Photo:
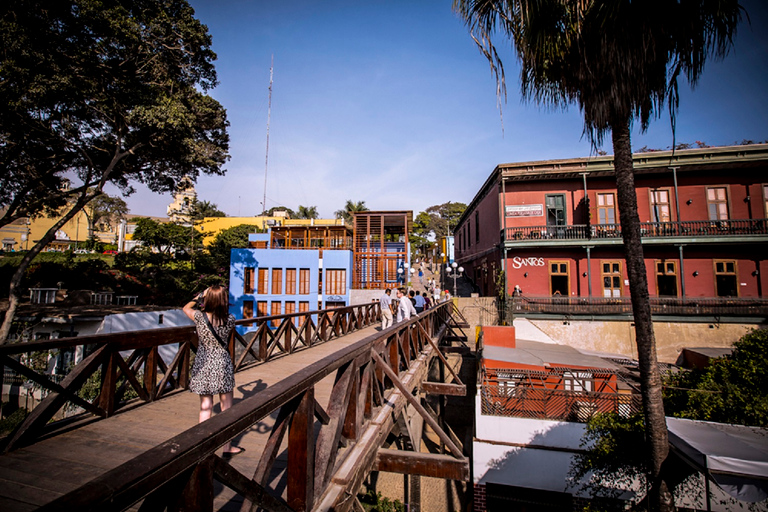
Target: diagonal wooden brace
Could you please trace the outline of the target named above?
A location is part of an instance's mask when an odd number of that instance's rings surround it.
[[[371,350],[371,356],[380,368],[386,373],[388,377],[401,392],[414,408],[424,419],[438,436],[445,444],[456,458],[463,458],[464,456],[461,450],[440,427],[435,419],[426,411],[417,398],[412,395],[402,383],[398,377],[375,350]]]

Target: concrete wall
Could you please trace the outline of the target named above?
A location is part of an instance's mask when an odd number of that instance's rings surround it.
[[[619,321],[541,320],[528,316],[528,321],[559,343],[583,350],[619,354],[633,359],[637,359],[634,325],[631,320]],[[722,323],[654,322],[654,329],[656,340],[658,358],[660,362],[674,363],[684,347],[730,347],[745,334],[754,328],[768,328],[768,325],[741,323]]]
[[[556,342],[582,350],[621,355],[633,359],[637,358],[633,320],[604,321],[539,319],[531,315],[527,320],[536,328]],[[703,320],[699,322],[654,322],[658,358],[660,362],[674,363],[683,348],[704,347],[729,348],[745,334],[755,328],[768,328],[768,324],[748,323],[713,323]],[[465,330],[469,340],[474,342],[478,327],[484,325],[497,325],[496,300],[492,297],[481,297],[477,298],[453,298],[459,310],[469,323],[471,328]]]

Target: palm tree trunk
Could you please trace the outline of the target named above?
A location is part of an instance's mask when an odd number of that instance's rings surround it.
[[[620,219],[635,326],[647,447],[648,451],[651,489],[648,502],[651,510],[668,511],[674,510],[671,494],[661,476],[661,469],[669,451],[667,430],[663,405],[661,379],[659,373],[649,297],[647,274],[641,241],[641,231],[637,205],[630,135],[630,118],[626,117],[612,125],[612,135],[614,154],[614,164]]]

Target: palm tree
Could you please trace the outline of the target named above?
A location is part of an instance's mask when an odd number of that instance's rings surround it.
[[[307,206],[299,205],[297,212],[297,219],[317,219],[318,217],[317,206]]]
[[[369,208],[365,205],[365,201],[354,202],[351,200],[347,200],[345,205],[343,209],[339,210],[334,213],[337,219],[343,219],[346,224],[352,225],[354,218],[354,213],[357,212],[369,211]]]
[[[491,39],[495,33],[510,39],[521,65],[521,91],[524,99],[558,108],[577,103],[584,117],[584,130],[595,148],[601,145],[606,132],[611,131],[614,153],[614,165],[620,216],[635,324],[649,458],[650,506],[662,510],[672,510],[671,496],[662,478],[662,465],[668,453],[668,442],[642,246],[634,178],[630,131],[632,122],[637,119],[645,131],[652,116],[660,116],[664,103],[668,105],[673,127],[678,103],[678,79],[682,74],[695,86],[708,58],[724,58],[730,50],[743,9],[736,0],[631,1],[627,0],[454,0],[454,9],[466,22],[473,38],[488,61],[497,80],[497,94],[506,95],[503,64]]]

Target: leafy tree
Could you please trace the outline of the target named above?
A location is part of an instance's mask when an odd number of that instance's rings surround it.
[[[264,213],[264,215],[269,216],[274,216],[276,212],[286,212],[289,218],[295,218],[296,216],[295,212],[291,209],[287,207],[283,206],[277,206],[271,208]]]
[[[492,40],[498,34],[511,42],[521,66],[521,90],[524,99],[561,108],[577,102],[584,118],[584,130],[594,147],[600,146],[605,135],[611,131],[619,209],[634,316],[642,390],[654,509],[673,510],[671,496],[660,475],[669,448],[655,346],[635,189],[630,130],[633,120],[638,119],[642,130],[647,130],[652,115],[660,116],[660,107],[667,102],[673,123],[678,103],[678,79],[683,73],[694,86],[708,58],[723,58],[731,47],[736,28],[741,18],[741,8],[736,0],[663,2],[640,2],[628,0],[455,0],[454,8],[467,22],[472,36],[489,62],[497,80],[499,94],[505,94],[504,66]]]
[[[337,219],[343,219],[346,224],[352,225],[354,221],[354,213],[357,212],[369,211],[369,208],[365,205],[365,201],[354,202],[351,200],[347,200],[343,209],[337,210],[334,214]]]
[[[9,307],[0,331],[0,342],[6,340],[18,304],[22,277],[31,260],[55,237],[55,232],[101,193],[109,181],[126,193],[132,192],[131,182],[140,182],[157,192],[172,191],[184,175],[196,179],[199,173],[223,174],[222,166],[228,157],[227,117],[222,106],[205,93],[217,84],[210,36],[185,0],[151,0],[116,2],[104,0],[8,0],[0,4],[0,156],[0,209],[0,225],[42,212],[57,212],[61,217],[23,259],[9,286]]]
[[[144,247],[154,250],[164,255],[169,255],[181,252],[185,253],[190,252],[193,233],[193,228],[169,222],[162,223],[148,218],[140,218],[136,220],[136,227],[133,235],[133,239],[141,242]],[[203,238],[199,234],[198,239]]]
[[[665,408],[669,414],[677,417],[708,421],[763,427],[768,427],[768,329],[752,330],[733,345],[735,350],[729,355],[713,360],[706,368],[680,372],[671,376],[666,383],[665,393]]]
[[[89,211],[89,235],[93,236],[93,231],[98,230],[104,231],[109,229],[114,223],[124,218],[129,211],[127,204],[122,198],[110,196],[105,193],[94,198],[86,207],[86,211]]]
[[[207,217],[226,217],[226,213],[219,210],[217,205],[208,201],[203,201],[195,200],[191,207],[191,218],[195,221],[200,221]]]
[[[254,225],[246,224],[241,224],[220,231],[214,239],[208,250],[213,259],[213,264],[217,270],[228,270],[230,262],[230,251],[234,248],[247,248],[249,243],[248,239],[248,235],[254,233],[261,232],[260,228]]]
[[[317,206],[307,206],[299,205],[298,210],[296,214],[296,218],[301,219],[317,219],[319,215],[317,211]]]
[[[420,235],[428,236],[443,237],[453,233],[459,219],[466,209],[467,205],[463,203],[450,201],[439,205],[435,205],[428,207],[425,211],[418,214],[414,222],[414,232]]]

